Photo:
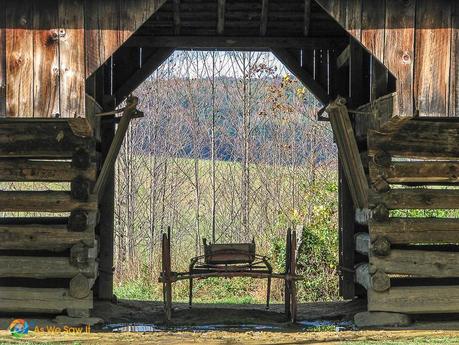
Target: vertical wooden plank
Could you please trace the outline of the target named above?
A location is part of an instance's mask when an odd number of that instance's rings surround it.
[[[85,11],[86,15],[85,22],[86,28],[85,45],[87,53],[86,58],[86,62],[87,76],[90,76],[98,68],[133,34],[166,0],[131,0],[127,1],[113,0],[103,1],[85,0]]]
[[[453,2],[452,7],[452,20],[451,53],[451,61],[450,84],[450,102],[449,111],[451,116],[459,116],[459,50],[459,5],[457,2]]]
[[[385,40],[384,63],[394,75],[397,80],[398,102],[399,100],[398,108],[395,113],[405,116],[412,116],[414,113],[413,101],[414,43],[415,21],[415,0],[386,0],[386,17]]]
[[[59,54],[60,60],[60,100],[61,116],[69,118],[85,116],[85,60],[84,37],[84,0],[59,0],[59,44],[60,50]]]
[[[43,0],[34,2],[33,23],[33,65],[34,117],[51,117],[55,114],[60,114],[59,101],[59,54],[58,11],[58,0]]]
[[[108,0],[104,1],[98,1],[99,11],[98,15],[99,19],[100,40],[99,45],[101,61],[99,62],[102,64],[118,49],[121,44],[120,25],[120,15],[121,7],[120,0]]]
[[[361,41],[361,35],[362,13],[362,0],[347,0],[346,17],[346,30],[358,40]]]
[[[384,39],[385,25],[385,17],[386,5],[385,0],[380,1],[362,1],[362,28],[361,39],[362,43],[379,61],[384,62],[384,47],[385,43]]]
[[[5,27],[6,11],[2,11],[0,14],[0,117],[6,116],[6,49],[5,32],[6,34]],[[0,8],[5,9],[5,0],[0,0]]]
[[[139,3],[139,1],[125,1],[115,0],[99,1],[85,0],[85,21],[86,30],[85,43],[87,54],[86,64],[87,68],[87,76],[91,75],[94,71],[104,63],[119,47],[123,42],[122,38],[126,34],[125,25],[132,25],[130,22],[135,19],[132,12],[133,8],[133,3]],[[123,27],[121,24],[121,17],[123,17]]]
[[[327,12],[340,24],[344,27],[346,26],[346,17],[347,13],[346,12],[347,0],[317,0],[318,4]]]
[[[122,11],[121,9],[122,14],[120,20],[123,33],[122,34],[122,42],[126,41],[134,32],[164,4],[167,0],[131,0],[129,1],[121,1]],[[125,9],[123,12],[123,6]],[[128,13],[128,16],[125,15]]]
[[[6,6],[6,74],[7,78],[6,83],[6,110],[7,116],[15,117],[19,116],[26,117],[33,117],[33,33],[31,29],[32,23],[32,8],[28,0],[18,0],[16,1],[7,1]]]
[[[100,37],[98,7],[98,2],[90,0],[85,0],[84,5],[85,9],[85,57],[86,79],[95,72],[103,63],[102,60],[104,59],[100,55],[99,47],[100,43]]]
[[[416,10],[416,22],[415,83],[415,90],[414,92],[415,104],[420,115],[439,116],[446,116],[448,111],[449,79],[451,56],[451,1],[447,0],[418,0]]]

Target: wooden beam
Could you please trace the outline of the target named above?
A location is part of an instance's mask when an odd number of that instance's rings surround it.
[[[127,104],[123,111],[123,113],[113,140],[106,156],[99,175],[94,187],[93,192],[96,196],[101,197],[105,190],[106,185],[112,175],[115,163],[117,157],[127,131],[131,120],[134,118],[143,117],[143,113],[137,110],[138,101],[137,97],[130,97],[126,102]]]
[[[180,0],[173,0],[173,13],[174,29],[174,33],[175,35],[179,35],[181,30],[180,8]]]
[[[97,204],[95,200],[91,200],[88,202],[81,202],[71,199],[70,192],[50,191],[0,191],[0,211],[9,212],[69,212],[72,210],[79,208],[90,210],[97,210]]]
[[[274,55],[281,61],[290,72],[294,74],[313,95],[323,104],[328,104],[329,100],[329,96],[326,89],[315,80],[313,76],[302,67],[299,60],[292,54],[286,49],[277,48],[273,50]]]
[[[217,17],[218,15],[217,24],[217,33],[220,35],[224,33],[225,23],[225,16],[226,4],[226,0],[218,0],[218,4]]]
[[[305,0],[304,3],[304,36],[308,36],[309,34],[310,23],[311,15],[311,0]]]
[[[260,37],[217,36],[134,36],[126,42],[126,46],[133,47],[147,47],[183,49],[217,49],[268,50],[272,48],[303,48],[307,47],[327,49],[345,47],[346,41],[341,37],[274,37]]]
[[[96,278],[96,269],[95,260],[93,260],[87,265],[83,266],[80,268],[71,264],[68,257],[44,257],[22,256],[0,256],[0,278],[33,278],[37,279],[54,278],[71,278],[81,273],[90,278]]]
[[[386,193],[377,193],[371,192],[369,195],[369,202],[371,206],[375,206],[379,204],[384,204],[389,209],[459,209],[459,189],[453,189],[449,190],[441,189],[394,189]]]
[[[370,130],[368,133],[368,140],[369,156],[374,155],[381,151],[397,157],[447,159],[456,160],[459,155],[459,123],[456,118],[448,118],[444,120],[440,118],[435,119],[429,118],[425,119],[394,117],[384,125],[377,131]]]
[[[2,312],[21,313],[35,312],[38,313],[59,313],[67,309],[77,308],[78,309],[92,309],[93,305],[92,295],[82,299],[78,299],[71,297],[68,289],[55,289],[33,288],[7,287],[0,287],[0,309]]]
[[[96,230],[99,235],[100,246],[99,261],[99,277],[97,283],[97,299],[111,301],[113,297],[113,279],[114,251],[114,239],[115,195],[115,169],[113,168],[108,177],[108,182],[104,192],[101,196],[99,205],[100,217],[100,221]],[[103,121],[101,131],[101,151],[102,165],[107,157],[115,135],[115,124],[111,121]]]
[[[369,189],[367,180],[358,148],[353,129],[346,106],[343,99],[338,99],[327,107],[327,110],[336,140],[339,155],[343,162],[344,171],[347,178],[355,207],[363,209],[368,207],[368,197]]]
[[[342,158],[338,157],[338,170],[339,186],[338,190],[339,194],[339,250],[339,265],[340,269],[339,278],[340,295],[345,299],[354,299],[356,290],[353,271],[355,263],[355,246],[354,242],[355,228],[355,224],[354,220],[355,210],[349,188],[349,184],[344,170]]]
[[[344,66],[349,65],[350,55],[350,45],[347,45],[346,47],[340,54],[337,58],[336,65],[337,65],[337,69],[339,69]]]
[[[438,278],[459,277],[459,253],[455,252],[426,251],[424,250],[398,250],[392,249],[388,256],[380,257],[370,255],[370,264],[372,268],[384,271],[389,274],[394,274],[407,275],[419,277],[429,277]]]
[[[85,138],[78,133],[74,133],[72,126],[79,127],[78,123],[86,122],[86,119],[74,119],[70,122],[67,120],[56,120],[30,119],[26,118],[20,119],[14,119],[6,118],[0,120],[0,157],[6,157],[10,158],[15,157],[48,158],[72,158],[76,148],[82,148],[91,151],[95,148],[95,141],[91,138]]]
[[[262,0],[261,20],[260,23],[260,35],[262,36],[266,36],[268,23],[269,5],[269,0]]]
[[[81,170],[73,168],[71,162],[57,161],[42,161],[15,159],[0,159],[0,181],[23,181],[46,182],[63,182],[70,181],[79,176],[83,177],[90,180],[95,181],[96,175],[96,168],[95,163],[91,164],[89,169]]]
[[[94,229],[82,232],[73,232],[68,230],[66,224],[60,225],[26,224],[24,225],[0,225],[0,250],[35,250],[62,251],[68,249],[74,245],[81,242],[88,244],[95,243]]]
[[[459,238],[459,219],[455,218],[390,218],[384,222],[378,222],[371,219],[369,223],[372,242],[379,237],[385,237],[393,244],[439,243],[457,243]]]
[[[377,292],[370,290],[368,292],[368,311],[383,311],[415,314],[432,313],[455,313],[459,312],[459,286],[418,286],[414,287],[393,287],[385,292]]]
[[[395,161],[386,166],[377,165],[373,160],[370,160],[369,164],[371,180],[375,180],[382,176],[388,183],[397,184],[412,184],[416,183],[429,184],[455,184],[459,183],[459,161],[411,161],[399,162]]]
[[[142,64],[141,68],[131,75],[129,79],[124,82],[118,89],[114,91],[116,101],[116,105],[118,105],[128,97],[134,90],[166,60],[168,59],[173,52],[173,49],[169,48],[158,48],[155,54],[154,54],[146,61]]]

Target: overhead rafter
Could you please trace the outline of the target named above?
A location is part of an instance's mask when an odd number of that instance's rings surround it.
[[[218,0],[218,6],[217,13],[218,17],[217,22],[217,33],[220,35],[224,33],[225,21],[225,14],[226,0]]]
[[[123,82],[121,86],[114,90],[114,96],[116,101],[116,105],[118,105],[144,81],[155,70],[173,53],[174,49],[170,48],[158,48],[154,54],[153,54],[145,61],[142,64],[128,79]]]
[[[269,0],[262,0],[261,20],[260,23],[260,34],[261,36],[265,36],[267,32],[268,21],[269,5]]]
[[[180,0],[173,0],[173,13],[174,29],[174,33],[175,35],[179,35],[181,30],[180,8]]]
[[[298,78],[304,85],[321,103],[325,105],[329,103],[330,98],[325,88],[315,80],[313,76],[304,68],[301,65],[297,58],[286,49],[278,48],[273,50],[274,55],[284,64],[286,68]]]
[[[309,34],[310,21],[311,13],[311,0],[304,0],[304,36],[308,36]]]
[[[220,49],[235,49],[250,50],[280,48],[300,48],[313,47],[317,49],[328,49],[342,47],[343,49],[347,42],[341,37],[334,38],[332,37],[326,38],[319,37],[315,38],[311,37],[241,37],[219,36],[133,36],[125,45],[129,47],[163,47],[189,49],[207,49],[211,48]]]

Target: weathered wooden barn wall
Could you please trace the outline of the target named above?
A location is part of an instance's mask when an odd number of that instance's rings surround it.
[[[399,114],[410,115],[418,111],[420,115],[441,116],[459,116],[459,95],[457,88],[459,73],[457,68],[459,61],[458,50],[459,3],[455,0],[316,0],[320,5],[382,62],[387,66],[397,79],[397,89],[399,93]]]
[[[166,0],[32,0],[0,0],[1,11],[0,16],[0,116],[17,117],[55,117],[57,113],[61,117],[76,117],[85,115],[85,81],[98,67],[102,65],[127,38],[163,4]]]

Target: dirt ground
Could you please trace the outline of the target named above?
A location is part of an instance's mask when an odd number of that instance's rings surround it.
[[[268,312],[263,305],[243,304],[194,304],[191,310],[186,303],[174,303],[172,325],[195,325],[224,324],[229,325],[252,324],[289,325],[284,315],[284,304],[272,304]],[[131,301],[123,300],[118,303],[96,302],[93,316],[101,318],[107,323],[137,323],[164,324],[165,322],[162,302]],[[321,302],[298,304],[298,320],[352,320],[355,314],[366,309],[366,302],[362,300],[353,301]]]
[[[33,345],[37,344],[98,345],[139,344],[143,345],[156,344],[207,344],[211,345],[228,344],[271,344],[284,345],[307,344],[335,344],[339,343],[360,344],[459,344],[459,322],[448,319],[438,322],[428,322],[424,320],[415,324],[408,329],[372,330],[355,330],[350,320],[355,313],[365,309],[365,305],[360,301],[300,304],[299,309],[299,320],[334,320],[322,322],[328,326],[311,327],[304,324],[293,326],[287,322],[282,312],[283,305],[275,305],[267,312],[261,305],[195,305],[190,311],[185,304],[175,304],[172,323],[165,323],[161,302],[121,301],[117,304],[100,303],[96,305],[92,316],[103,319],[102,323],[92,327],[90,333],[70,333],[54,320],[42,317],[25,318],[32,325],[31,330],[42,326],[47,332],[31,332],[20,339],[13,338],[6,330],[13,317],[0,317],[0,344],[14,344]],[[136,332],[129,332],[130,328],[124,328],[122,332],[112,332],[119,327],[128,326],[141,326]],[[71,331],[78,332],[78,326],[74,326]],[[61,333],[52,327],[61,327]]]
[[[80,335],[74,335],[62,333],[30,334],[22,339],[15,339],[5,331],[0,331],[0,344],[62,344],[87,345],[98,344],[108,345],[137,344],[148,345],[153,344],[168,345],[191,344],[213,345],[228,344],[270,344],[283,345],[306,344],[336,344],[340,343],[361,344],[419,344],[423,343],[434,344],[459,344],[459,331],[401,331],[356,331],[334,332],[229,332],[225,331],[211,332],[183,332],[137,333],[95,333]]]

